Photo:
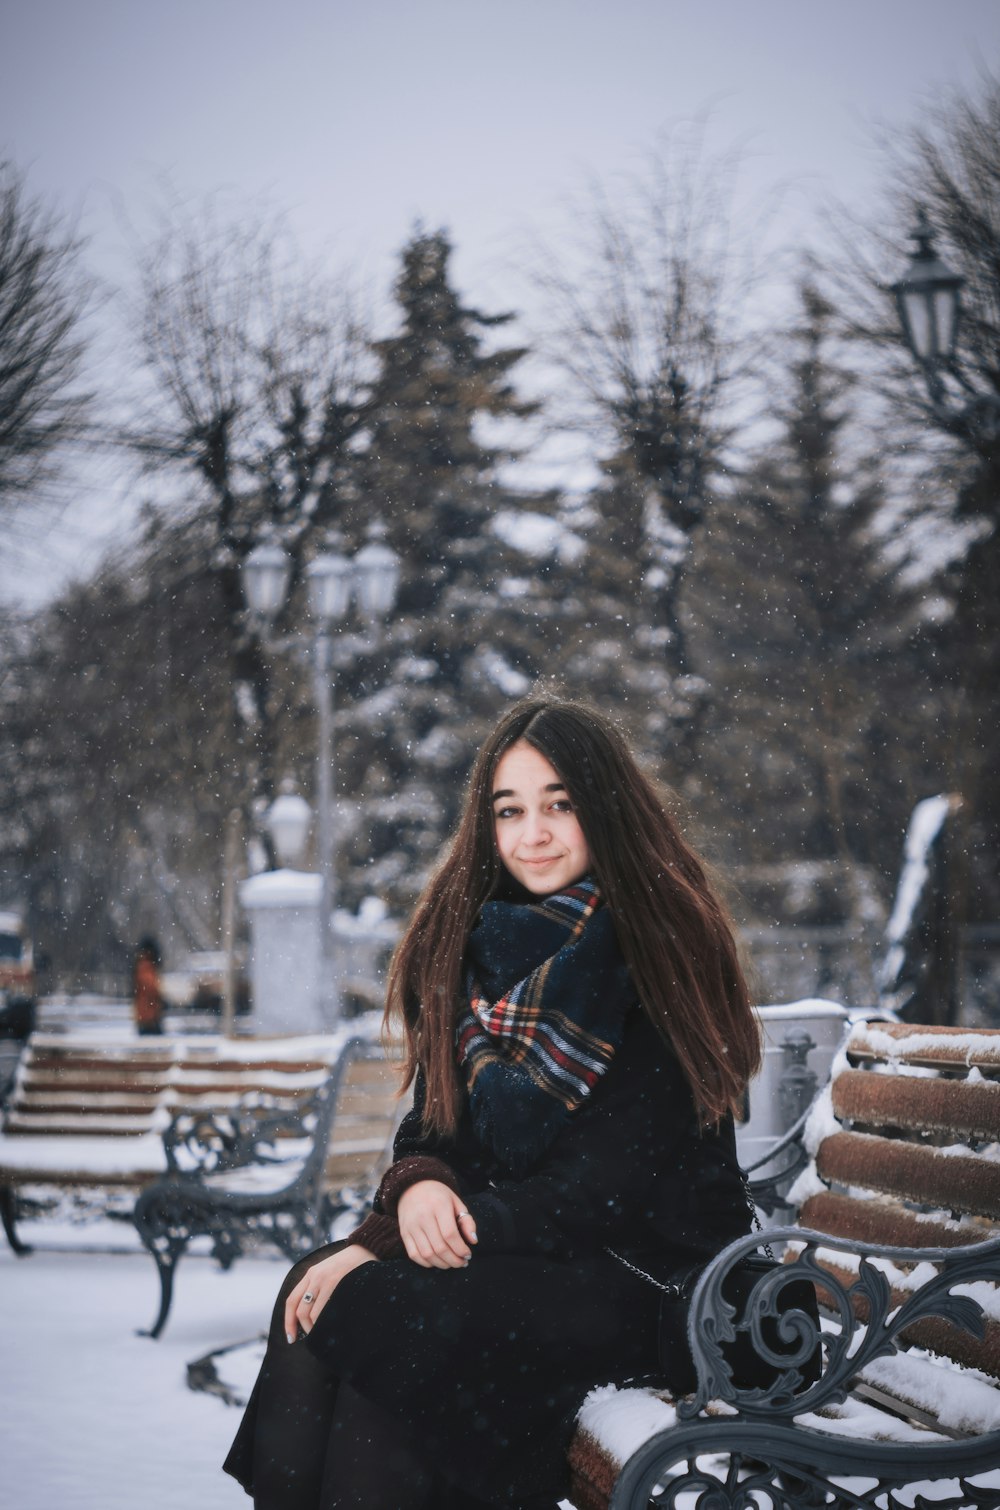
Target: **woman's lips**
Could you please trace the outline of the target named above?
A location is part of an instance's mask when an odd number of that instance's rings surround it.
[[[549,856],[547,857],[523,858],[520,863],[532,866],[540,866],[552,863],[562,858],[561,856]]]

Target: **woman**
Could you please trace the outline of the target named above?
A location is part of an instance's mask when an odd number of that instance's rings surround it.
[[[566,1488],[565,1451],[582,1398],[596,1385],[665,1373],[657,1358],[658,1280],[702,1264],[750,1225],[730,1115],[758,1063],[759,1040],[729,923],[696,858],[615,728],[589,706],[544,697],[519,704],[499,723],[476,759],[463,816],[448,856],[421,898],[391,968],[385,1020],[403,1025],[414,1097],[371,1214],[347,1241],[318,1250],[293,1268],[277,1302],[265,1362],[226,1467],[265,1510],[418,1510],[497,1505],[554,1509]]]

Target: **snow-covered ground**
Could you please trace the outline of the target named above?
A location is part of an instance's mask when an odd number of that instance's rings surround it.
[[[225,1274],[208,1257],[188,1256],[177,1269],[173,1309],[162,1339],[156,1342],[136,1335],[154,1316],[159,1288],[152,1260],[144,1252],[59,1251],[59,1228],[23,1229],[47,1247],[19,1260],[6,1247],[0,1254],[0,1502],[2,1510],[199,1510],[249,1510],[250,1500],[220,1468],[240,1414],[214,1396],[192,1392],[186,1385],[186,1365],[216,1348],[253,1337],[265,1327],[286,1263],[279,1256],[246,1258]]]
[[[220,1469],[240,1413],[213,1396],[187,1388],[186,1366],[209,1352],[254,1338],[265,1327],[286,1261],[261,1255],[242,1260],[227,1274],[206,1256],[189,1255],[178,1268],[173,1309],[163,1337],[156,1343],[135,1333],[153,1318],[159,1289],[149,1255],[131,1246],[132,1234],[114,1223],[94,1223],[83,1232],[52,1222],[22,1225],[23,1236],[44,1245],[20,1261],[4,1247],[0,1261],[0,1510],[211,1510],[249,1510],[250,1500]],[[595,1391],[586,1422],[624,1458],[649,1431],[669,1423],[673,1412],[629,1392]],[[252,1359],[249,1350],[226,1380],[240,1384]],[[929,1502],[958,1486],[922,1485]],[[90,1245],[110,1239],[118,1251],[81,1251],[80,1242]],[[991,1479],[1000,1491],[1000,1470]]]

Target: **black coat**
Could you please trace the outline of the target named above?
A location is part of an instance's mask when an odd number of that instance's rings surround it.
[[[700,1129],[685,1076],[642,1011],[633,1011],[622,1044],[607,1074],[531,1171],[519,1180],[510,1176],[477,1140],[467,1104],[453,1138],[428,1137],[421,1129],[424,1088],[418,1076],[413,1108],[401,1124],[394,1145],[394,1162],[415,1155],[434,1155],[452,1168],[478,1229],[476,1253],[538,1255],[569,1263],[609,1247],[661,1279],[685,1265],[706,1261],[736,1236],[748,1231],[748,1212],[730,1117],[716,1133]]]

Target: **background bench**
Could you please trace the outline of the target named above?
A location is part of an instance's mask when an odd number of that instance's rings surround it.
[[[105,1186],[138,1192],[168,1172],[164,1135],[173,1140],[175,1161],[185,1157],[178,1125],[198,1123],[206,1130],[213,1115],[256,1109],[262,1113],[301,1109],[327,1080],[344,1047],[345,1035],[273,1039],[170,1038],[139,1040],[127,1035],[34,1034],[25,1048],[0,1132],[0,1212],[7,1237],[15,1251],[26,1252],[15,1230],[19,1192],[30,1186],[54,1186],[67,1190]],[[398,1113],[396,1066],[378,1056],[356,1060],[342,1089],[339,1113],[327,1147],[323,1183],[328,1192],[372,1180],[385,1158]],[[377,1042],[374,1022],[354,1021],[350,1028]],[[191,1149],[188,1167],[204,1163],[199,1152]]]
[[[363,1152],[367,1171],[373,1170],[372,1152],[387,1156],[393,1118],[379,1128],[372,1104],[393,1077],[380,1045],[357,1039],[347,1042],[324,1082],[303,1101],[274,1110],[242,1105],[229,1113],[181,1113],[164,1135],[169,1172],[144,1189],[137,1200],[133,1218],[139,1236],[156,1263],[160,1284],[159,1310],[148,1335],[159,1337],[171,1307],[174,1271],[194,1237],[210,1238],[212,1255],[226,1269],[249,1247],[265,1241],[279,1248],[291,1261],[328,1240],[333,1219],[344,1207],[343,1199],[330,1193],[326,1178],[332,1129],[340,1133],[331,1157],[340,1179],[358,1172]]]
[[[767,1235],[787,1244],[786,1265],[751,1296],[744,1321],[758,1324],[776,1287],[803,1273],[815,1282],[822,1311],[826,1360],[822,1379],[807,1387],[795,1368],[812,1354],[815,1337],[803,1316],[800,1345],[765,1392],[734,1389],[720,1347],[730,1333],[719,1291],[726,1271],[755,1244],[753,1236],[730,1246],[705,1272],[693,1297],[688,1333],[700,1377],[697,1393],[685,1402],[642,1389],[596,1390],[584,1405],[570,1452],[576,1510],[641,1510],[694,1505],[702,1492],[720,1507],[755,1488],[764,1506],[913,1505],[912,1485],[935,1482],[935,1506],[1000,1506],[1000,1032],[877,1024],[856,1027],[805,1127],[808,1165],[788,1198],[799,1208],[798,1223]]]

